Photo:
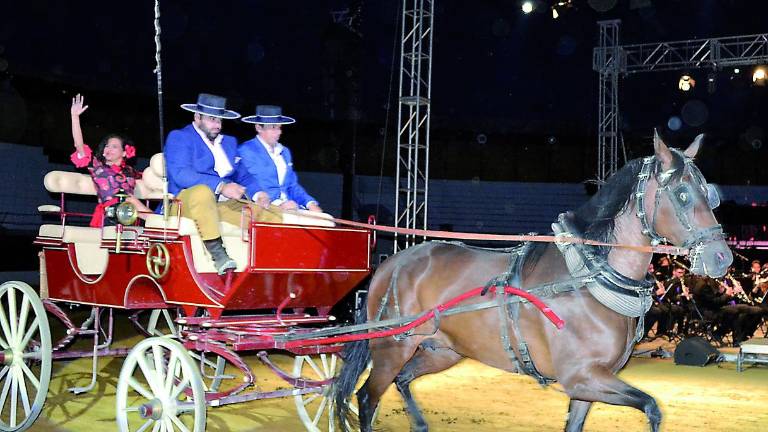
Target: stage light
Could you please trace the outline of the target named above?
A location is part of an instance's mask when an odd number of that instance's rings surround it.
[[[526,1],[522,3],[522,11],[526,14],[528,14],[532,12],[534,8],[533,2],[529,1]]]
[[[753,83],[760,85],[764,85],[765,84],[766,76],[766,72],[765,68],[761,67],[757,67],[759,68],[756,68],[753,74],[752,79]]]
[[[559,16],[559,15],[556,8],[553,5],[552,10],[552,15],[553,19],[557,19]]]
[[[690,76],[686,74],[686,75],[681,76],[681,77],[678,84],[679,89],[686,92],[691,90],[695,85],[695,80]]]
[[[734,68],[733,72],[735,73],[733,74],[738,74],[740,73],[740,69],[738,68]]]

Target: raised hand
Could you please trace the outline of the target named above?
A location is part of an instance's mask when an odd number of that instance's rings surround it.
[[[86,104],[84,107],[84,98],[79,93],[72,99],[71,114],[73,116],[79,116],[89,108]]]

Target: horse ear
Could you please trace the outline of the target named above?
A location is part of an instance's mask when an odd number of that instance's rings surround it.
[[[654,145],[655,155],[657,159],[661,164],[662,170],[667,170],[671,168],[673,161],[673,157],[671,152],[659,135],[657,130],[654,128]]]
[[[691,158],[695,157],[699,150],[705,134],[699,134],[684,152],[683,152],[686,157]]]

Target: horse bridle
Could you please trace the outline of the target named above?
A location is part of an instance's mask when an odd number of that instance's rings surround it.
[[[669,242],[667,238],[661,236],[655,231],[656,214],[663,193],[669,198],[673,205],[677,219],[686,231],[690,233],[682,247],[690,250],[691,267],[693,268],[703,248],[704,244],[724,238],[724,232],[720,224],[704,228],[697,228],[691,224],[685,211],[690,208],[693,203],[690,187],[686,184],[682,184],[672,190],[670,183],[672,171],[668,171],[654,176],[658,184],[654,199],[655,203],[650,223],[645,210],[645,197],[647,185],[652,173],[653,168],[657,165],[655,155],[643,159],[643,165],[638,176],[638,181],[635,193],[637,211],[636,215],[640,220],[642,227],[642,233],[650,239],[653,246]],[[714,187],[703,182],[703,177],[691,158],[686,157],[676,149],[670,150],[676,152],[684,159],[684,176],[687,172],[704,184],[709,207],[714,210],[719,204],[719,198]]]

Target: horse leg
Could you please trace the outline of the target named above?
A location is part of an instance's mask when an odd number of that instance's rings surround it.
[[[579,415],[586,416],[589,402],[602,402],[617,405],[632,407],[644,412],[649,420],[652,432],[658,432],[661,421],[662,415],[654,398],[642,391],[622,381],[611,372],[603,367],[595,366],[590,370],[582,371],[575,376],[560,381],[572,401],[576,399],[578,403],[572,402],[571,407],[576,409],[577,413],[572,420],[569,416],[566,428],[567,432],[580,431],[583,425],[583,419],[578,419]]]
[[[585,419],[592,405],[592,402],[579,400],[571,399],[569,403],[569,407],[565,430],[568,432],[577,432],[583,429]]]
[[[363,385],[356,393],[358,401],[360,428],[362,432],[373,432],[373,417],[381,397],[406,363],[414,354],[418,346],[417,342],[407,339],[403,341],[397,341],[389,339],[377,339],[371,341],[371,358],[373,366],[367,379]]]
[[[405,401],[409,415],[411,419],[411,430],[415,432],[428,432],[428,425],[421,412],[411,392],[410,387],[411,382],[417,378],[424,375],[439,372],[449,368],[461,360],[462,356],[450,349],[439,347],[438,342],[432,339],[428,339],[421,343],[417,352],[404,366],[395,379],[395,383],[398,390]]]

